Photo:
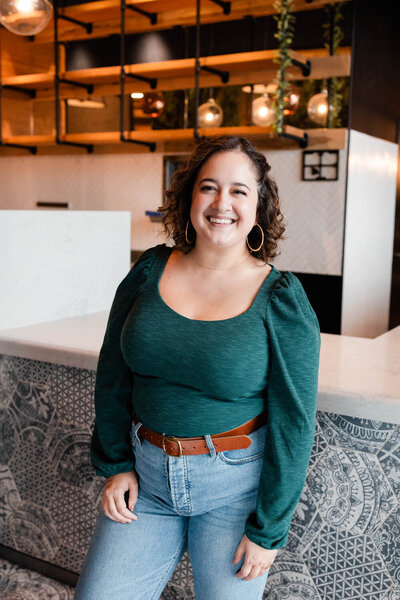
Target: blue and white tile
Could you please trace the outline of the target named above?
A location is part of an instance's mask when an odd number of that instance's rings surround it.
[[[9,528],[14,543],[13,547],[17,550],[31,556],[39,558],[46,561],[51,562],[57,551],[60,541],[55,525],[52,521],[51,514],[48,509],[28,501],[22,501],[9,517]]]
[[[307,476],[307,483],[320,513],[326,524],[347,530],[352,533],[372,533],[380,526],[397,504],[397,500],[376,456],[361,452],[331,447],[321,457],[319,461]]]
[[[376,454],[382,447],[390,437],[396,425],[388,423],[366,419],[318,411],[318,422],[327,441],[330,445]]]
[[[400,502],[400,426],[397,426],[392,435],[387,441],[381,450],[377,454],[378,459],[387,478]]]
[[[60,481],[73,485],[77,487],[90,488],[97,477],[90,463],[90,441],[91,437],[90,432],[87,428],[77,427],[69,423],[60,423],[58,427],[49,436],[47,442],[47,453],[49,460],[52,464],[52,469],[57,475]]]
[[[393,586],[393,582],[388,573],[383,559],[370,536],[354,534],[338,528],[326,526],[320,532],[304,554],[304,558],[321,600],[381,600],[389,589]]]
[[[284,549],[298,554],[302,554],[311,541],[318,533],[324,523],[311,494],[307,484],[305,484],[300,498],[295,510],[291,523],[287,545]]]
[[[383,600],[399,600],[400,596],[400,585],[394,585],[387,593],[382,599]]]
[[[374,542],[381,554],[386,564],[386,567],[393,580],[396,584],[400,585],[400,505],[398,505],[396,510],[392,512],[373,537]]]
[[[4,410],[10,403],[14,395],[16,389],[19,383],[20,377],[18,371],[17,371],[12,357],[0,354],[0,408]]]
[[[292,520],[287,547],[280,550],[271,568],[264,597],[272,600],[400,600],[399,566],[397,558],[400,554],[399,521],[400,479],[400,427],[376,421],[352,418],[317,411],[315,435],[306,482]],[[101,509],[101,498],[104,480],[96,475],[90,463],[90,440],[94,416],[94,394],[95,372],[16,357],[0,355],[0,431],[0,479],[1,483],[0,512],[4,518],[0,530],[2,543],[10,547],[76,573],[80,572],[91,536],[96,513]],[[193,580],[190,559],[186,551],[161,596],[163,600],[193,600]],[[56,590],[51,598],[67,599]],[[30,600],[27,587],[24,595],[14,597]]]
[[[49,509],[52,516],[52,520],[59,539],[62,540],[63,545],[79,552],[83,552],[87,550],[88,542],[91,538],[93,533],[97,516],[100,509],[100,496],[95,504],[92,498],[81,488],[60,483],[50,502]]]
[[[9,527],[9,520],[11,516],[21,502],[21,498],[11,472],[7,466],[1,466],[0,469],[0,529],[1,535],[0,539],[2,544],[6,546],[13,547],[14,543]]]
[[[316,423],[315,435],[309,463],[308,467],[309,471],[315,464],[318,460],[321,455],[328,447],[328,443],[326,439],[323,434],[323,432],[318,420],[317,418]],[[317,411],[317,415],[320,413]]]
[[[47,381],[50,389],[53,404],[61,420],[78,425],[89,427],[94,420],[95,415],[93,398],[96,372],[90,370],[58,365],[52,372]]]
[[[262,600],[320,600],[316,586],[302,557],[284,548],[282,553],[278,552],[270,570]]]
[[[10,469],[22,499],[34,503],[43,507],[47,507],[52,496],[59,484],[55,471],[52,467],[52,464],[47,449],[24,442],[21,442],[15,450],[9,464]]]
[[[12,403],[20,415],[33,422],[39,422],[48,425],[53,420],[55,411],[50,393],[50,387],[46,384],[40,384],[24,381],[19,381],[13,396]]]
[[[74,588],[44,576],[34,571],[24,568],[19,565],[10,562],[4,559],[0,558],[0,591],[2,600],[73,600],[74,594]]]
[[[20,426],[17,418],[13,411],[8,408],[0,411],[0,464],[4,466],[8,465],[11,458],[18,444],[19,439],[19,435],[18,431]]]
[[[194,591],[193,572],[188,551],[187,549],[183,555],[177,568],[176,568],[164,590],[160,597],[160,600],[195,600]]]
[[[29,382],[33,384],[43,385],[47,383],[52,372],[59,366],[50,362],[33,360],[28,358],[12,356],[10,358],[12,362],[14,370],[17,375],[19,381],[24,382]]]

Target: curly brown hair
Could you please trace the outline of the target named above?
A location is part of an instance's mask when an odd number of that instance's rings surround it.
[[[246,138],[233,135],[224,135],[216,137],[203,138],[194,149],[188,159],[180,165],[171,178],[170,187],[165,193],[163,203],[157,210],[164,212],[162,219],[165,234],[175,242],[175,248],[187,254],[193,247],[193,243],[186,242],[186,226],[190,216],[190,212],[193,187],[198,173],[203,164],[215,153],[225,151],[241,151],[248,156],[255,168],[258,187],[257,222],[264,232],[264,243],[258,251],[252,251],[248,250],[251,255],[266,262],[281,253],[277,251],[277,240],[286,238],[283,234],[285,228],[281,223],[285,217],[281,212],[277,184],[268,175],[271,168],[263,154],[256,150],[250,141]],[[255,226],[248,235],[248,241],[251,247],[259,248],[261,233],[259,227]],[[196,232],[193,227],[187,237],[195,239]]]

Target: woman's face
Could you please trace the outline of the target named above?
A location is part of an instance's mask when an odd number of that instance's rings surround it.
[[[258,195],[255,168],[247,155],[239,151],[221,151],[211,156],[201,167],[194,183],[192,194],[192,202],[190,214],[191,221],[196,231],[196,244],[201,243],[211,244],[219,246],[246,246],[246,238],[256,222]],[[228,219],[230,223],[212,223],[209,219],[214,216]]]

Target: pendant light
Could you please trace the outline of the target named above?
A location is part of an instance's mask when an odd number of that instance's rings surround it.
[[[160,117],[165,108],[166,104],[166,100],[162,92],[144,92],[141,103],[141,108],[144,114],[149,115],[154,118]]]
[[[51,20],[53,12],[53,7],[49,0],[0,0],[0,23],[12,33],[22,36],[32,36],[41,32]]]
[[[198,107],[198,121],[199,127],[205,128],[218,127],[220,126],[223,120],[223,111],[221,107],[217,104],[212,96],[213,91],[211,87],[209,100]]]
[[[327,122],[328,112],[328,92],[325,87],[321,92],[312,96],[308,102],[307,106],[307,110],[310,120],[319,125],[326,126]],[[333,111],[334,110],[334,106],[330,105],[330,110]]]
[[[275,111],[272,100],[269,94],[266,92],[261,96],[255,98],[252,103],[252,124],[259,126],[267,126],[271,125],[274,121],[275,117]]]

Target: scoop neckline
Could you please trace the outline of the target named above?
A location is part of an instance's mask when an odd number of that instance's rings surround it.
[[[164,249],[168,251],[163,254],[159,252],[158,257],[160,265],[156,277],[156,295],[160,303],[172,314],[178,318],[185,321],[195,323],[226,323],[246,316],[253,311],[256,303],[261,292],[273,273],[278,271],[274,265],[268,262],[272,269],[264,279],[250,307],[240,314],[224,319],[212,320],[192,319],[181,314],[176,311],[169,306],[162,297],[159,288],[159,284],[169,258],[175,248],[164,245]]]

